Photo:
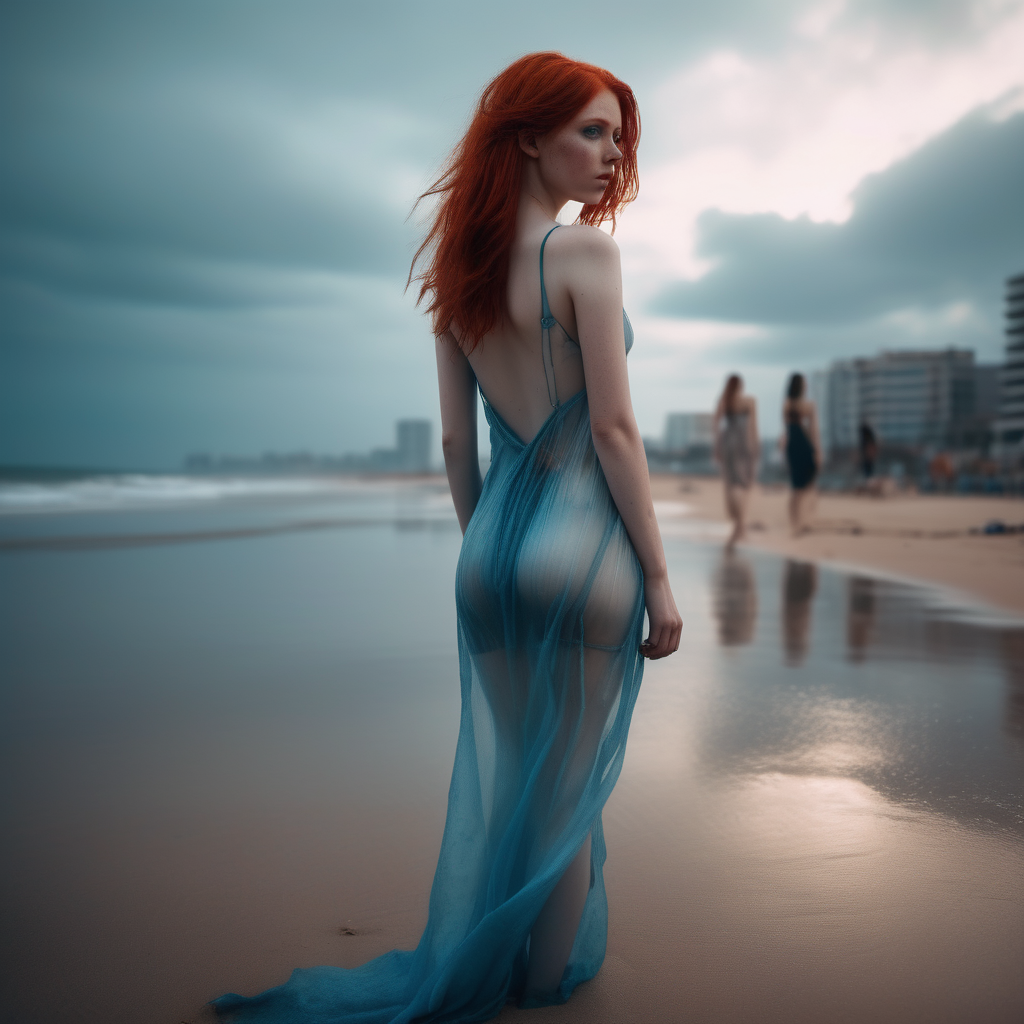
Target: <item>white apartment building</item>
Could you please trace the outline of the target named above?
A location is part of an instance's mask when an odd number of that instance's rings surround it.
[[[982,386],[991,378],[992,368],[976,366],[972,350],[950,349],[934,351],[902,351],[882,352],[877,357],[839,361],[811,376],[811,396],[818,404],[823,447],[828,452],[857,448],[860,423],[868,422],[882,444],[918,447],[957,445],[964,431],[987,411],[979,408],[978,398],[991,389]]]
[[[714,439],[712,414],[704,412],[679,412],[667,414],[664,438],[664,449],[666,453],[679,454],[698,446],[712,446]]]
[[[430,472],[431,466],[431,446],[432,424],[429,420],[407,419],[398,421],[396,426],[397,442],[397,460],[399,469],[405,472],[420,473]]]
[[[1010,278],[1006,283],[1005,327],[1006,347],[1006,361],[1002,371],[998,417],[994,426],[996,455],[1007,457],[1021,454],[1024,449],[1024,273]]]

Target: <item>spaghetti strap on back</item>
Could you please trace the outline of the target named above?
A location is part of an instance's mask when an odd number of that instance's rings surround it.
[[[551,352],[551,332],[562,327],[551,315],[543,274],[543,243],[540,256],[542,353],[552,412],[533,439],[524,443],[486,400],[492,457],[478,504],[465,532],[456,575],[461,716],[444,833],[430,898],[428,924],[415,951],[393,951],[352,970],[329,966],[295,971],[285,984],[254,997],[223,996],[213,1004],[228,1020],[261,1024],[400,1024],[488,1020],[510,1000],[521,1001],[531,956],[530,933],[556,884],[590,839],[590,884],[581,918],[563,922],[572,951],[556,991],[532,1004],[563,1002],[578,984],[594,976],[604,960],[607,926],[601,811],[618,778],[642,673],[643,580],[639,562],[611,496],[593,445],[586,389],[563,400],[559,397]],[[624,314],[628,349],[633,333]]]
[[[551,335],[556,327],[561,333],[563,339],[578,349],[579,344],[551,313],[546,287],[544,272],[544,253],[548,238],[562,225],[556,224],[545,235],[540,245],[539,264],[541,299],[541,328],[542,356],[549,400],[552,408],[556,409],[560,403],[557,388]],[[631,323],[623,308],[623,323],[625,347],[627,354],[633,346],[634,335]]]
[[[549,399],[552,408],[557,409],[559,402],[551,344],[551,330],[556,326],[561,326],[551,314],[544,277],[544,252],[549,237],[560,225],[555,225],[545,235],[540,246],[539,265],[541,300],[541,339],[543,364]]]

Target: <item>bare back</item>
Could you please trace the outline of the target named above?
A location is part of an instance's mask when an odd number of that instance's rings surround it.
[[[529,442],[551,414],[553,406],[542,347],[540,254],[542,244],[552,225],[548,224],[519,233],[511,249],[507,293],[508,320],[482,339],[468,358],[485,398],[522,440]],[[578,338],[576,312],[564,275],[560,273],[560,253],[574,228],[566,227],[550,234],[544,249],[544,278],[552,317],[557,321],[550,333],[552,370],[557,389],[557,400],[564,401],[585,387],[584,368]]]
[[[792,423],[797,423],[811,435],[817,430],[816,407],[812,401],[802,397],[798,399],[785,399],[783,406],[783,421],[786,426]]]

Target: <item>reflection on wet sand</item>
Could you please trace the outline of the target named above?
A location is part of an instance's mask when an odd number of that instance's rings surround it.
[[[779,593],[783,660],[763,658],[755,641],[749,659],[732,658],[713,684],[680,692],[680,681],[691,682],[687,668],[667,662],[648,666],[623,778],[608,807],[607,831],[626,843],[626,858],[609,862],[608,878],[631,909],[624,929],[612,928],[608,972],[561,1021],[677,1019],[660,1012],[653,991],[686,1007],[685,1019],[816,1024],[823,1020],[1017,1023],[1024,1016],[1024,858],[1024,630],[933,607],[927,594],[911,586],[839,574],[796,562],[781,565],[753,554],[741,592],[779,574],[782,584],[761,590],[766,604]],[[720,643],[727,566],[719,559],[709,580]],[[680,957],[641,963],[634,950],[644,946],[680,950]],[[616,990],[639,976],[627,1001]],[[744,985],[732,988],[721,980],[743,975]]]
[[[753,637],[757,614],[757,593],[755,575],[750,562],[734,549],[724,551],[712,578],[712,597],[713,609],[718,628],[719,643],[723,646],[738,646],[750,643]]]
[[[1003,650],[1007,689],[1006,710],[1006,724],[1007,730],[1024,741],[1024,630],[1008,630],[1003,633]]]
[[[875,614],[875,581],[869,577],[853,576],[848,579],[847,590],[847,655],[851,662],[862,662],[866,655]]]
[[[657,799],[629,809],[640,793],[639,778],[626,775],[609,808],[608,828],[626,836],[623,860],[609,862],[609,885],[631,913],[617,915],[609,939],[609,965],[583,997],[589,1004],[569,1004],[559,1022],[686,1020],[714,1022],[755,1021],[759,1024],[820,1024],[824,1021],[948,1024],[977,1020],[992,1024],[1017,1024],[1024,1006],[1018,960],[1024,953],[1022,926],[1022,848],[995,834],[957,828],[939,815],[901,806],[860,781],[839,776],[772,771],[721,781],[699,793],[679,777],[657,790]],[[618,988],[633,982],[628,999],[620,998]],[[639,950],[666,951],[644,961]],[[678,1016],[666,1007],[686,1007]]]
[[[702,739],[702,758],[718,775],[744,777],[776,773],[846,777],[868,786],[898,806],[931,811],[966,826],[1024,829],[1021,780],[1024,776],[1024,629],[932,602],[936,598],[910,585],[878,579],[854,578],[790,561],[782,566],[781,605],[783,668],[761,659],[733,668],[727,683],[733,713],[718,718]],[[807,683],[801,683],[787,669],[801,667],[811,671]],[[839,609],[845,611],[845,623],[833,621]],[[755,569],[765,572],[765,561],[755,559]]]
[[[811,621],[811,607],[817,587],[817,566],[811,563],[786,560],[783,583],[783,638],[787,664],[795,666],[802,663],[807,653]]]

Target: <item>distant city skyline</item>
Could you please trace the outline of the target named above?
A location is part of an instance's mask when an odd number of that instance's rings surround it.
[[[433,338],[405,278],[429,209],[408,216],[460,134],[485,82],[524,51],[554,48],[606,66],[635,87],[643,119],[639,197],[618,222],[625,302],[636,331],[629,375],[641,433],[656,436],[670,411],[711,409],[728,373],[739,372],[764,411],[760,427],[768,435],[787,375],[889,350],[973,349],[982,364],[1003,358],[1003,281],[1024,271],[1024,5],[958,0],[937,4],[735,0],[638,0],[628,10],[536,3],[468,7],[463,0],[373,4],[141,4],[120,0],[41,0],[0,9],[0,52],[7,84],[0,163],[0,463],[171,469],[190,451],[363,451],[387,447],[397,418],[438,419]]]
[[[307,450],[269,451],[256,455],[198,452],[189,454],[183,461],[183,469],[193,473],[244,472],[277,473],[333,472],[348,473],[395,473],[418,474],[438,472],[443,468],[433,457],[432,439],[433,424],[430,420],[405,419],[395,422],[396,445],[392,448],[376,448],[368,452],[314,452]]]
[[[837,361],[811,377],[811,397],[817,402],[822,445],[826,453],[854,451],[858,446],[860,425],[868,424],[881,444],[933,449],[973,449],[986,454],[992,446],[992,428],[999,409],[998,364],[977,364],[973,350],[951,349],[933,351],[883,351],[871,357]]]

